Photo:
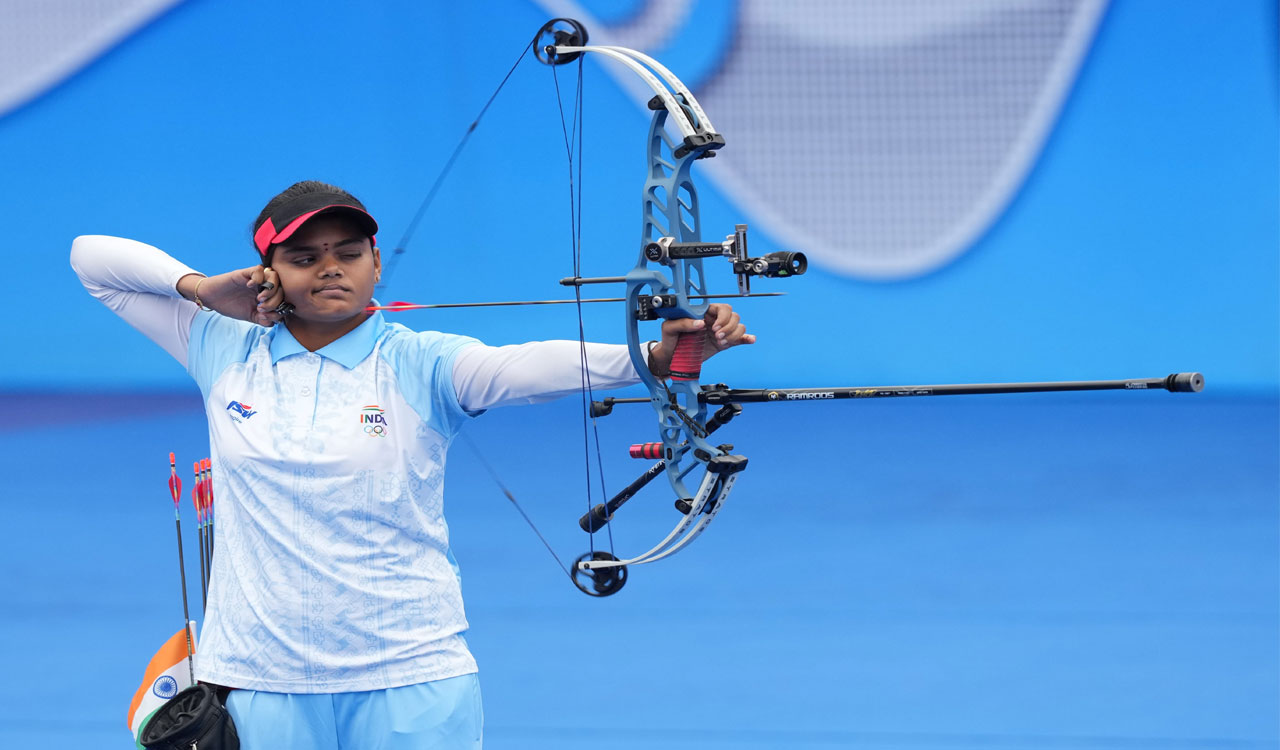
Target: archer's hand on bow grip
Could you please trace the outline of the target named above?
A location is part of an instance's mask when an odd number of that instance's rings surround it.
[[[702,362],[719,352],[737,345],[755,343],[757,337],[747,332],[738,315],[729,304],[711,304],[702,320],[689,318],[665,320],[662,326],[662,340],[651,350],[649,361],[651,372],[657,375],[680,372],[689,376],[683,379],[698,379]]]

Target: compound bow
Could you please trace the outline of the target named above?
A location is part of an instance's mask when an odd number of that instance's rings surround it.
[[[627,566],[654,562],[675,555],[702,534],[723,508],[748,460],[729,445],[712,445],[707,437],[742,412],[741,403],[830,399],[1114,389],[1155,389],[1189,392],[1202,390],[1203,378],[1197,373],[1180,373],[1163,378],[1076,382],[747,390],[699,383],[706,330],[680,335],[668,377],[651,375],[641,334],[641,322],[704,317],[713,298],[768,296],[750,292],[751,277],[787,278],[804,274],[808,264],[802,252],[776,252],[752,259],[747,252],[747,226],[739,223],[723,242],[703,241],[693,163],[712,156],[726,144],[692,93],[668,68],[642,52],[615,46],[590,46],[586,29],[576,20],[556,17],[542,27],[512,68],[512,72],[531,48],[538,60],[553,69],[577,61],[579,66],[573,127],[564,126],[572,179],[575,140],[578,145],[580,170],[581,65],[584,54],[609,57],[637,75],[654,93],[646,149],[646,178],[642,198],[642,221],[637,263],[625,276],[581,277],[578,232],[575,226],[574,275],[559,282],[574,289],[575,300],[469,304],[578,304],[585,401],[592,419],[609,414],[616,403],[649,403],[657,416],[660,440],[631,446],[631,456],[659,460],[610,500],[592,506],[588,489],[588,511],[578,521],[582,529],[592,535],[591,551],[576,559],[568,576],[582,592],[599,597],[615,594],[627,582]],[[627,346],[632,363],[649,394],[648,398],[611,398],[595,401],[585,374],[589,371],[581,328],[581,303],[623,301]],[[595,548],[594,533],[605,527],[619,508],[661,473],[674,490],[680,515],[670,532],[647,550],[625,558]],[[737,294],[708,294],[703,260],[725,258],[737,280]],[[478,115],[437,178],[387,267],[387,278],[447,172],[480,120]],[[608,283],[625,284],[623,298],[583,300],[580,287]],[[396,310],[456,306],[394,303],[377,309]],[[501,84],[480,112],[482,116],[502,88]],[[574,221],[580,221],[580,209],[573,205]],[[513,495],[503,486],[504,493],[520,509]]]

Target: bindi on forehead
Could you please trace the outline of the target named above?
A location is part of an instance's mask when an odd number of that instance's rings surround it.
[[[367,238],[361,236],[354,236],[341,239],[318,239],[311,241],[305,238],[295,244],[282,244],[279,249],[285,253],[294,253],[313,252],[335,250],[362,245]]]

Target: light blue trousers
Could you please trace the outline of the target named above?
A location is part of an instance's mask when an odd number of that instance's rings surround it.
[[[292,694],[233,689],[226,704],[237,728],[243,750],[479,750],[482,746],[483,714],[478,676],[473,674],[436,681],[376,691],[327,694]]]

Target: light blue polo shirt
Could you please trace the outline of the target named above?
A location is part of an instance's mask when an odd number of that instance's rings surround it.
[[[302,347],[283,325],[267,328],[201,311],[192,322],[188,368],[203,393],[209,425],[215,481],[216,550],[197,671],[198,679],[227,686],[286,693],[326,693],[375,690],[447,678],[477,671],[462,635],[468,627],[443,511],[445,458],[450,442],[470,416],[458,402],[452,377],[454,357],[476,339],[435,332],[413,332],[376,314],[340,339],[313,353]]]

